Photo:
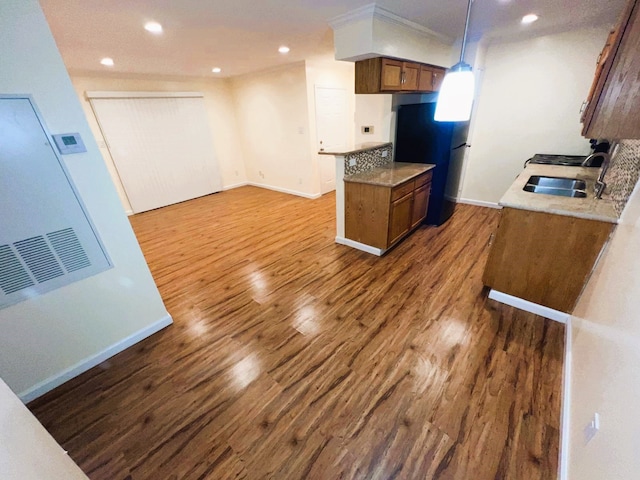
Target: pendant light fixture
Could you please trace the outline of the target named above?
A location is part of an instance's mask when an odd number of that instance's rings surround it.
[[[473,0],[468,0],[468,5],[460,56],[460,61],[449,70],[446,74],[440,89],[434,117],[435,121],[468,121],[470,118],[474,95],[475,85],[475,81],[471,66],[464,62],[464,57],[471,11],[471,7]]]

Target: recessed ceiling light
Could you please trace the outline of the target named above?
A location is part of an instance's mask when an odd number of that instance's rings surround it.
[[[522,23],[525,24],[529,24],[534,22],[538,20],[539,19],[538,15],[534,14],[527,14],[529,15],[525,15],[522,19]]]
[[[147,22],[144,26],[145,30],[155,34],[159,34],[163,32],[163,30],[162,25],[156,22]]]
[[[110,66],[114,66],[114,61],[112,58],[106,57],[99,62],[102,64],[102,65],[112,67]]]
[[[289,47],[283,45],[279,47],[278,51],[283,54],[289,53],[290,49]]]
[[[212,69],[212,72],[215,73],[221,73],[222,69],[218,67],[216,67]]]

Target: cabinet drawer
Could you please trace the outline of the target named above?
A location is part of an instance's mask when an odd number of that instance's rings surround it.
[[[410,181],[402,184],[393,188],[391,195],[391,200],[392,202],[414,191],[414,180]]]
[[[430,182],[432,178],[432,172],[430,171],[418,176],[415,180],[415,189],[417,189],[422,186]]]

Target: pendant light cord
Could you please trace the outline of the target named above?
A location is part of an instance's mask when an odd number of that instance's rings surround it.
[[[468,5],[466,18],[463,37],[462,42],[460,58],[460,63],[464,62],[464,57],[466,46],[467,40],[468,28],[470,20],[471,9],[473,0],[468,0]]]

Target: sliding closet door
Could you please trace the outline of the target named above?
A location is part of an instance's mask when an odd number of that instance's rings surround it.
[[[222,190],[222,182],[214,150],[203,97],[178,97],[115,98],[102,91],[88,95],[133,210],[137,213],[165,206],[216,192]]]

